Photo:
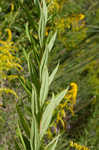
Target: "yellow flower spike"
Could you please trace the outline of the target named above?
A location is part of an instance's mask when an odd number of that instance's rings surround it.
[[[73,117],[74,115],[74,113],[73,106],[70,106],[69,109],[72,114]]]
[[[73,145],[73,141],[70,141],[70,147],[71,147],[75,146]]]
[[[65,129],[65,124],[63,120],[63,119],[60,118],[61,126],[62,124],[63,129]]]
[[[16,75],[10,75],[6,78],[9,80],[17,79],[19,77]]]
[[[38,35],[36,34],[32,35],[34,36],[34,38],[38,40]]]
[[[10,42],[12,39],[12,33],[10,29],[8,28],[4,30],[7,32],[8,32],[8,37],[7,42]]]
[[[14,11],[14,4],[12,2],[10,6],[11,6],[11,12]]]
[[[51,129],[48,129],[47,134],[49,138],[53,138],[51,137],[53,136],[51,131],[49,130]]]
[[[70,84],[73,90],[73,96],[72,94],[73,98],[73,104],[76,104],[76,100],[78,87],[76,83],[73,82]]]
[[[67,94],[63,97],[67,99],[71,99],[73,97],[71,96],[73,95]],[[68,93],[70,93],[69,91]]]
[[[45,28],[47,29],[46,30],[45,35],[48,36],[48,32],[50,28],[49,26]]]
[[[12,90],[8,88],[0,88],[0,93],[4,92],[8,94],[8,93],[13,94],[18,100],[18,97],[15,91]]]
[[[70,147],[73,147],[77,149],[78,150],[91,150],[89,149],[88,148],[88,147],[80,145],[80,144],[75,143],[72,141],[70,141]]]
[[[57,121],[57,124],[60,119],[60,116],[58,112],[56,123]]]
[[[0,44],[5,45],[6,45],[6,41],[4,41],[0,40]],[[2,47],[1,46],[1,48],[2,48]]]
[[[85,16],[84,14],[79,14],[80,20],[82,20],[86,17]]]
[[[62,117],[66,117],[66,113],[63,108],[61,112]]]

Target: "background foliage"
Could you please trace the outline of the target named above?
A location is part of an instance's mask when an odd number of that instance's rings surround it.
[[[55,44],[55,48],[52,52],[49,59],[49,67],[50,73],[57,63],[58,59],[60,62],[60,67],[50,91],[57,93],[68,86],[70,82],[76,82],[78,85],[78,91],[77,104],[75,109],[76,113],[75,117],[68,120],[68,129],[65,134],[63,140],[68,140],[73,139],[80,142],[82,144],[88,145],[92,149],[97,150],[98,146],[99,129],[98,125],[99,117],[99,110],[98,112],[99,105],[98,101],[99,97],[99,53],[99,37],[99,0],[82,0],[78,1],[68,0],[55,1],[51,4],[49,0],[46,2],[51,5],[49,5],[49,14],[52,17],[48,22],[46,30],[46,37],[50,30],[55,31],[57,28],[58,34],[57,39]],[[32,47],[27,39],[26,27],[25,25],[28,21],[30,32],[36,42],[38,39],[37,32],[39,17],[39,12],[37,8],[36,9],[32,1],[33,0],[25,0],[23,1],[19,0],[13,1],[0,0],[0,31],[4,34],[0,35],[0,39],[6,39],[6,34],[4,30],[7,28],[10,28],[12,32],[12,38],[16,47],[18,48],[18,53],[17,51],[16,56],[20,58],[22,62],[22,66],[25,70],[21,73],[26,77],[30,76],[28,74],[26,62],[23,56],[23,48],[27,49],[27,52],[31,51]],[[4,107],[0,109],[0,142],[1,149],[13,149],[13,142],[12,135],[14,135],[16,126],[15,126],[17,118],[15,110],[15,101],[13,96],[7,95],[8,96],[3,95],[3,99]],[[10,87],[10,88],[14,85],[18,95],[21,99],[24,96],[23,90],[20,84],[17,83],[17,80],[12,80],[10,83],[6,81],[4,87]],[[15,70],[11,69],[7,74],[16,74]]]

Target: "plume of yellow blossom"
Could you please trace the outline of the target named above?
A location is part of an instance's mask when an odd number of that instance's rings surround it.
[[[78,87],[76,83],[72,82],[70,85],[71,88],[65,96],[64,98],[67,100],[67,104],[69,101],[70,104],[69,109],[71,112],[73,116],[74,114],[74,105],[76,104],[76,100]]]
[[[88,147],[80,145],[80,144],[75,143],[72,141],[70,141],[70,147],[76,148],[78,150],[90,150]]]
[[[70,84],[71,88],[65,96],[64,98],[69,99],[72,101],[73,105],[76,104],[76,100],[78,87],[76,83],[73,82]]]
[[[10,6],[11,6],[11,12],[15,11],[14,10],[14,4],[12,2]]]
[[[15,94],[17,93],[12,90],[8,88],[0,88],[0,94],[2,94],[4,92],[8,94],[8,93],[12,94],[17,98],[18,98],[17,94]]]
[[[55,110],[56,114],[56,118],[54,122],[53,121],[52,126],[56,127],[55,128],[56,130],[59,125],[60,127],[61,125],[62,129],[66,129],[66,124],[67,126],[66,121],[67,114],[66,112],[67,110],[71,110],[69,111],[73,114],[71,115],[74,115],[74,110],[73,108],[76,103],[76,100],[78,87],[76,83],[72,82],[70,85],[71,88],[65,96],[63,100],[59,105],[56,111]],[[53,137],[52,131],[51,131],[49,127],[47,134],[49,138]]]
[[[49,4],[48,8],[49,12],[59,11],[60,6],[57,0],[47,0],[47,1]]]
[[[7,28],[5,31],[8,33],[8,37],[6,41],[0,40],[0,72],[1,78],[3,78],[3,74],[6,78],[6,74],[4,74],[4,72],[9,70],[13,68],[14,68],[19,71],[23,69],[22,68],[20,64],[18,63],[20,63],[20,59],[15,56],[15,54],[17,50],[17,49],[14,45],[14,43],[12,41],[12,34],[11,30]]]
[[[4,80],[11,80],[18,77],[16,76],[18,75],[7,75],[7,72],[12,69],[16,69],[18,71],[24,70],[23,69],[19,63],[20,63],[20,59],[16,57],[16,53],[17,49],[14,45],[14,42],[12,42],[12,33],[10,29],[8,28],[5,30],[8,34],[8,38],[4,41],[5,40],[0,40],[0,87],[1,85],[0,90],[0,94],[2,94],[4,92],[12,94],[17,98],[18,98],[17,94],[15,93],[16,92],[8,88],[5,88],[3,84],[4,82]]]
[[[85,16],[84,14],[79,14],[80,20],[82,20],[86,17]]]

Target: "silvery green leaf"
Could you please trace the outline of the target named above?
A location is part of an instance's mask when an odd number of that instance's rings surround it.
[[[55,68],[49,77],[49,86],[51,84],[54,78],[59,66],[59,64],[57,64],[56,68]]]
[[[42,116],[40,127],[40,138],[42,138],[46,132],[48,128],[52,118],[53,114],[53,113],[55,109],[60,103],[64,97],[68,89],[64,90],[58,94],[54,97],[54,96],[53,94],[52,98],[50,102],[47,106]]]
[[[22,136],[22,134],[18,123],[18,127],[17,130],[18,128],[18,133],[22,144],[24,149],[25,150],[26,150],[26,146]]]
[[[54,100],[56,108],[60,103],[62,99],[63,99],[66,94],[68,90],[68,86],[67,89],[64,90],[55,96]]]
[[[31,42],[31,39],[28,26],[28,24],[29,26],[28,21],[25,26],[26,32],[26,34],[30,42]]]
[[[24,0],[20,0],[20,3],[23,4]]]
[[[39,25],[39,30],[38,31],[40,44],[41,48],[43,47],[43,43],[45,34],[45,30],[47,21],[47,8],[45,0],[42,1],[43,7],[40,7],[40,13],[41,11],[40,15],[41,13]]]
[[[48,58],[48,49],[45,49],[41,62],[40,67],[40,82],[42,79],[42,73],[44,68],[47,64]]]
[[[32,115],[35,116],[33,115],[38,113],[38,107],[37,96],[36,89],[34,85],[32,85],[32,91],[31,104]]]
[[[41,107],[44,103],[46,99],[48,94],[49,80],[48,71],[47,66],[45,66],[42,73],[41,87],[40,94],[40,105]]]
[[[47,45],[46,44],[46,48],[48,48],[49,53],[52,49],[56,38],[57,32],[54,33],[54,34]]]
[[[34,119],[32,119],[31,127],[30,138],[30,142],[31,150],[34,150],[34,141],[33,143],[35,129],[34,124]]]
[[[36,118],[35,116],[32,120],[31,127],[30,140],[30,142],[31,150],[39,150],[40,144],[39,134],[37,120],[36,122]]]
[[[34,3],[35,5],[39,3],[39,0],[34,0]]]
[[[53,95],[51,100],[49,104],[47,106],[42,116],[40,127],[40,138],[42,138],[43,137],[45,133],[48,128],[52,118],[53,113],[55,106],[54,99],[54,95]]]
[[[45,148],[45,150],[55,150],[59,137],[59,135],[53,139]]]
[[[38,125],[36,119],[35,120],[35,133],[34,131],[35,135],[34,142],[35,150],[39,150],[40,144],[40,138],[39,134]]]

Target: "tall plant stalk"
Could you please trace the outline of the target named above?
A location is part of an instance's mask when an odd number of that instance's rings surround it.
[[[46,100],[48,99],[48,94],[50,86],[58,69],[59,65],[59,63],[56,67],[51,74],[49,74],[47,64],[48,66],[48,59],[49,53],[51,53],[52,48],[53,48],[57,33],[52,34],[54,35],[49,34],[46,40],[45,37],[45,33],[48,16],[47,15],[47,7],[45,1],[46,0],[42,0],[41,3],[35,1],[35,4],[39,4],[40,14],[40,18],[38,30],[38,42],[36,42],[30,34],[29,32],[28,23],[26,25],[26,33],[29,40],[32,48],[33,50],[29,53],[27,53],[24,49],[24,54],[27,61],[29,74],[30,76],[30,80],[26,79],[25,83],[24,80],[20,77],[21,84],[23,85],[24,89],[26,92],[28,97],[28,101],[29,107],[26,106],[24,103],[21,109],[20,105],[17,105],[17,110],[19,117],[17,132],[19,138],[15,140],[16,148],[18,150],[42,150],[40,149],[49,150],[54,150],[56,147],[58,141],[59,135],[56,136],[50,143],[43,145],[44,137],[50,125],[55,108],[59,105],[68,90],[68,88],[64,90],[60,93],[56,95],[55,96],[53,92],[52,94],[52,98],[50,99],[48,104],[46,104]],[[23,114],[24,107],[28,109]]]

